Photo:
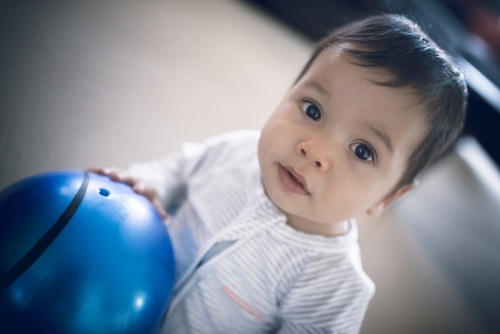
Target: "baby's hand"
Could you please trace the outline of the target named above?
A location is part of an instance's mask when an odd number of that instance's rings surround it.
[[[122,182],[130,185],[133,191],[146,197],[153,205],[163,219],[166,219],[168,216],[155,189],[141,180],[134,177],[127,173],[116,168],[89,168],[88,171],[96,173],[102,175],[107,176],[111,179],[115,181]]]

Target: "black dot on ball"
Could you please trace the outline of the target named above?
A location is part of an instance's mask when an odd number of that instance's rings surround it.
[[[110,195],[110,191],[106,189],[102,188],[99,189],[99,194],[105,197],[109,196]]]

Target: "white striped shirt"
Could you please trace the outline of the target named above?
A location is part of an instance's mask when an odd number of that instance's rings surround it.
[[[180,151],[165,159],[143,164],[135,164],[129,169],[132,174],[151,183],[157,190],[171,216],[167,222],[173,245],[176,263],[176,283],[168,313],[162,327],[163,333],[357,333],[369,302],[374,292],[374,285],[361,268],[356,222],[351,220],[351,230],[345,235],[331,238],[299,232],[287,225],[285,216],[266,196],[262,185],[257,153],[257,144],[260,132],[243,130],[212,138],[201,144],[184,144]]]

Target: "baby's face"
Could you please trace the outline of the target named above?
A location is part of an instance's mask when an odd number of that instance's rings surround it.
[[[287,216],[289,224],[301,230],[327,235],[336,233],[338,224],[367,212],[381,212],[372,209],[377,205],[385,202],[407,167],[406,162],[416,146],[423,138],[425,132],[424,111],[408,88],[391,88],[374,84],[369,80],[376,78],[376,73],[352,64],[335,47],[329,47],[320,54],[306,73],[290,90],[264,126],[259,143],[259,159],[264,186],[268,196]]]

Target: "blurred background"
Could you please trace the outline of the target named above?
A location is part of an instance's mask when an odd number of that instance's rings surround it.
[[[124,168],[134,162],[161,158],[185,141],[200,141],[218,133],[244,128],[260,129],[306,62],[317,40],[339,25],[372,13],[389,12],[404,14],[417,21],[434,40],[455,57],[466,75],[470,91],[469,111],[463,137],[456,146],[421,177],[421,186],[378,219],[360,218],[359,237],[364,267],[377,286],[377,292],[367,311],[361,333],[500,333],[500,43],[500,1],[496,0],[383,0],[245,0],[146,0],[142,1],[62,0],[26,1],[3,0],[0,6],[0,189],[27,176],[54,169],[81,169],[92,166],[116,166]]]

